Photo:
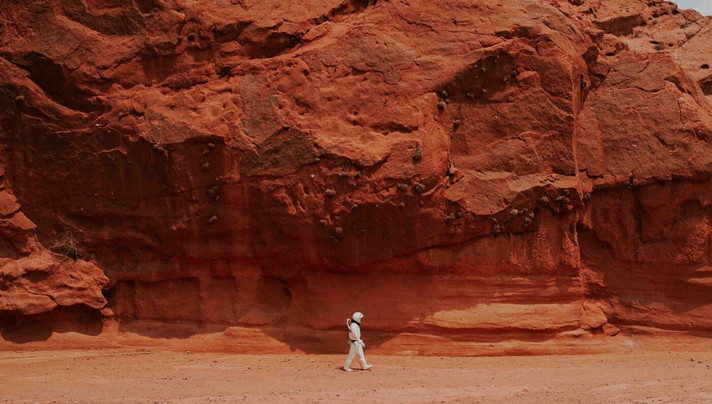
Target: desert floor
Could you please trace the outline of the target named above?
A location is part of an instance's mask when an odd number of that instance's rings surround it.
[[[79,403],[95,402],[186,403],[228,402],[309,403],[317,402],[362,403],[382,402],[425,403],[523,402],[530,403],[575,402],[593,403],[608,402],[712,402],[712,352],[638,352],[573,356],[457,357],[422,357],[366,356],[374,366],[372,370],[347,373],[339,369],[346,356],[326,355],[245,355],[216,353],[177,352],[140,349],[0,352],[0,402]]]

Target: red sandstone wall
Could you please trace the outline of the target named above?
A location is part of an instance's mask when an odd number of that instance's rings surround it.
[[[4,318],[3,339],[22,342],[25,324],[42,321],[90,334],[107,333],[184,338],[213,332],[252,341],[251,328],[270,337],[251,346],[268,350],[274,340],[307,352],[341,348],[343,318],[356,309],[365,312],[372,344],[388,352],[437,352],[421,343],[460,346],[454,352],[469,353],[466,343],[539,342],[601,337],[621,327],[665,329],[704,334],[712,330],[711,237],[712,111],[708,68],[712,28],[710,19],[659,1],[582,1],[316,1],[304,4],[276,1],[189,2],[179,1],[68,0],[32,2],[6,1],[0,9],[0,179],[0,316]]]

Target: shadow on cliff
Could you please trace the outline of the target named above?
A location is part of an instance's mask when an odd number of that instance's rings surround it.
[[[363,337],[369,347],[379,347],[398,337],[409,335],[422,341],[496,343],[504,341],[541,342],[552,339],[560,332],[576,329],[579,314],[576,310],[581,298],[578,280],[569,274],[553,277],[541,275],[526,277],[526,283],[541,291],[557,287],[559,294],[554,298],[541,295],[522,297],[518,286],[484,281],[429,274],[399,273],[366,274],[325,271],[288,280],[266,281],[262,277],[250,289],[243,285],[252,281],[238,277],[222,279],[222,287],[215,287],[215,279],[209,279],[213,292],[196,299],[184,300],[184,304],[171,312],[160,311],[165,319],[140,317],[127,312],[119,321],[119,330],[153,338],[184,339],[203,334],[225,332],[227,345],[234,341],[236,350],[253,343],[255,347],[287,345],[290,349],[315,354],[339,354],[348,350],[346,320],[355,310],[364,312]],[[176,290],[174,281],[144,284],[139,296],[165,296],[169,290]],[[187,314],[193,304],[202,306],[201,316],[196,312],[193,319],[174,317]],[[546,312],[552,301],[572,310],[564,314],[556,310]],[[527,314],[540,316],[530,324],[521,318],[522,312],[516,310],[527,310]],[[264,335],[250,335],[249,331],[234,331],[230,327],[242,327],[258,330]],[[535,330],[537,320],[547,324],[543,329]],[[108,297],[112,305],[118,300],[112,292]],[[184,285],[181,289],[185,298],[190,288]]]
[[[24,343],[48,340],[54,333],[63,333],[74,332],[90,336],[96,336],[100,334],[103,328],[102,317],[100,311],[81,305],[65,307],[60,306],[49,312],[31,315],[25,315],[8,313],[0,316],[0,334],[4,340],[17,343]]]
[[[257,184],[248,183],[219,187],[219,202],[209,202],[215,221],[196,225],[201,239],[163,240],[161,257],[140,266],[152,272],[138,274],[116,284],[106,297],[119,322],[119,330],[152,338],[185,339],[202,334],[225,332],[224,344],[246,345],[289,348],[309,353],[341,353],[348,349],[345,320],[356,311],[364,312],[363,336],[369,347],[380,347],[398,338],[391,346],[403,347],[401,341],[409,340],[493,343],[504,341],[543,342],[562,332],[578,328],[582,296],[576,268],[557,263],[532,264],[533,268],[514,262],[498,263],[510,257],[513,242],[533,245],[537,234],[533,232],[495,238],[455,237],[449,222],[425,213],[418,203],[402,209],[395,204],[363,203],[345,210],[332,198],[310,208],[308,215],[294,215],[285,209],[285,200],[300,200],[293,189],[269,192]],[[484,261],[463,265],[454,262],[422,264],[413,253],[430,251],[435,262],[451,248],[462,248],[469,243],[478,243],[472,256]],[[169,246],[175,249],[174,257],[184,256],[188,243],[192,250],[222,258],[167,261]],[[337,194],[350,192],[344,178],[334,188]],[[114,244],[111,253],[141,257],[140,251],[121,253]],[[309,172],[300,183],[311,184]],[[434,241],[426,238],[432,234],[442,235]],[[210,167],[220,167],[215,160]]]
[[[682,331],[694,336],[709,337],[712,333],[712,281],[710,267],[707,263],[679,263],[671,262],[654,264],[629,262],[617,256],[613,247],[599,238],[595,231],[579,226],[578,234],[581,250],[582,265],[594,275],[587,278],[596,280],[585,285],[588,291],[588,298],[608,302],[607,315],[610,321],[622,325],[644,325],[672,331]],[[684,245],[678,249],[684,251]]]
[[[509,340],[525,342],[542,342],[552,338],[558,333],[577,328],[578,312],[559,316],[541,309],[552,303],[575,307],[581,299],[575,274],[561,274],[554,278],[547,276],[524,276],[537,290],[527,292],[510,280],[519,276],[502,276],[499,281],[486,277],[477,278],[460,275],[417,273],[387,273],[375,271],[366,273],[326,272],[314,274],[292,283],[293,303],[289,310],[288,319],[303,320],[303,324],[292,320],[286,328],[262,328],[263,332],[297,349],[310,353],[341,353],[348,349],[345,320],[356,310],[365,313],[362,327],[364,339],[371,348],[387,344],[395,338],[408,337],[401,341],[417,339],[422,341],[496,343]],[[524,310],[531,316],[537,315],[548,324],[541,330],[519,317],[522,313],[516,310]],[[557,296],[547,298],[540,294],[552,284],[556,284]],[[399,350],[409,350],[401,343],[397,343]],[[418,345],[415,350],[428,348]]]

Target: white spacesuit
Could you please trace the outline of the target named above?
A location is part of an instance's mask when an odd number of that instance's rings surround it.
[[[363,317],[363,313],[357,312],[353,314],[352,319],[347,319],[347,326],[349,330],[349,342],[350,348],[348,356],[343,369],[348,372],[352,371],[350,365],[356,354],[358,354],[360,363],[363,370],[368,370],[373,366],[366,363],[366,361],[363,349],[365,345],[361,338],[360,327],[360,323]]]

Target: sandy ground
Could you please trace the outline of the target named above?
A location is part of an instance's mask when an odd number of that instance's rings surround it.
[[[153,351],[142,349],[92,350],[0,352],[0,402],[75,403],[100,402],[180,403],[237,402],[283,403],[288,402],[308,403],[319,402],[360,403],[380,402],[425,403],[519,402],[530,403],[572,402],[596,403],[607,402],[712,402],[712,352],[633,352],[625,354],[513,357],[416,357],[370,356],[373,370],[348,373],[339,370],[345,356],[321,355],[254,355]]]

